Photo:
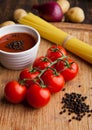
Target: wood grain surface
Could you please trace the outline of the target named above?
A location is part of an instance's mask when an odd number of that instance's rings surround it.
[[[48,105],[42,108],[38,109],[34,109],[22,103],[20,104],[14,105],[7,102],[4,98],[4,90],[5,84],[9,81],[13,79],[18,79],[18,74],[19,76],[20,71],[16,71],[10,70],[5,69],[4,67],[0,65],[0,130],[83,130],[92,130],[92,116],[88,118],[86,114],[83,119],[81,121],[71,120],[73,121],[69,123],[68,121],[70,118],[70,117],[67,112],[62,115],[58,114],[61,110],[62,104],[61,105],[61,100],[64,95],[64,93],[68,93],[75,92],[83,95],[88,97],[86,102],[90,107],[91,110],[92,108],[92,66],[75,55],[74,55],[69,52],[68,51],[68,55],[74,59],[78,64],[79,68],[79,72],[76,78],[71,81],[65,83],[65,91],[60,91],[59,93],[52,95],[51,99]],[[54,23],[54,25],[61,29],[78,38],[92,45],[92,26],[83,24],[84,25],[79,24],[59,23]],[[53,44],[48,41],[44,39],[41,39],[41,42],[38,53],[38,56],[45,55],[47,49]],[[77,87],[80,85],[81,85],[81,87]]]

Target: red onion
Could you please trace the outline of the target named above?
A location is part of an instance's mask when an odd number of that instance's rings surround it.
[[[33,8],[37,10],[38,10],[39,14],[39,16],[49,22],[60,22],[62,20],[63,16],[63,12],[61,8],[57,2],[47,2],[49,3],[45,3],[40,5],[34,5]]]

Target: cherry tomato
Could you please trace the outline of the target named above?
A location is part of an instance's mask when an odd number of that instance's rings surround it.
[[[63,76],[61,74],[49,69],[48,70],[47,69],[41,77],[44,82],[44,85],[45,83],[48,89],[49,89],[51,93],[55,93],[60,91],[63,87],[65,83]]]
[[[30,69],[29,68],[25,69],[21,71],[19,76],[19,80],[25,80],[23,81],[26,86],[28,87],[33,83],[33,79],[34,79],[38,76],[40,72],[34,68]]]
[[[66,51],[62,46],[58,45],[55,45],[51,47],[47,50],[47,52],[46,56],[53,61],[58,60],[56,59],[62,57],[62,53],[64,55],[66,55]]]
[[[29,68],[25,69],[20,72],[19,79],[23,80],[24,79],[31,79],[31,80],[37,77],[40,72],[34,68],[30,69]]]
[[[78,65],[75,61],[70,58],[66,59],[68,60],[63,61],[59,61],[55,66],[56,70],[61,73],[66,81],[73,80],[71,79],[75,78],[78,72]]]
[[[47,105],[47,104],[50,100],[50,95],[51,95],[49,90],[46,88],[41,88],[43,87],[39,84],[36,84],[36,83],[32,85],[28,88],[26,98],[29,105],[35,108],[40,108],[46,105]]]
[[[38,58],[34,61],[33,66],[34,67],[39,68],[41,70],[45,69],[47,67],[51,64],[51,60],[49,58],[42,56]]]
[[[24,100],[26,93],[27,90],[26,87],[18,83],[18,82],[14,80],[9,82],[8,82],[5,87],[4,91],[5,97],[7,100],[8,101],[12,103],[19,103]]]

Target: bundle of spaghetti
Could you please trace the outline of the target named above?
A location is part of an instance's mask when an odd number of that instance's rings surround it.
[[[46,39],[56,44],[58,44],[62,46],[69,51],[75,54],[88,62],[92,64],[92,46],[72,36],[60,29],[50,23],[49,23],[38,16],[37,16],[32,13],[27,13],[27,15],[19,19],[18,22],[21,24],[23,24],[31,26],[38,30],[42,38]]]

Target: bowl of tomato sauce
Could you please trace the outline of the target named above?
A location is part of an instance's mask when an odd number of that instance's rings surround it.
[[[10,25],[0,28],[0,63],[5,67],[8,69],[16,70],[20,70],[25,68],[29,66],[34,62],[35,58],[36,58],[40,43],[40,35],[38,31],[32,27],[31,27],[24,25],[17,24],[15,25]]]

